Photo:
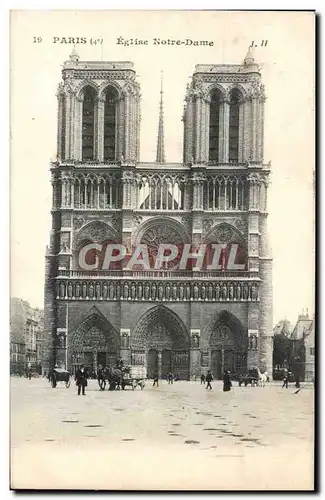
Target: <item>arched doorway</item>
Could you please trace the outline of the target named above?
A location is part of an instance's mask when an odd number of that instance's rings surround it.
[[[158,373],[158,351],[155,349],[149,349],[147,359],[147,374],[148,378],[154,378],[154,374]]]
[[[145,364],[147,368],[148,377],[152,377],[153,374],[158,372],[160,378],[170,372],[182,379],[187,379],[189,374],[189,351],[190,347],[188,334],[185,326],[178,316],[167,308],[163,306],[155,306],[143,315],[132,334],[131,344],[132,354],[132,363],[136,364],[138,360]]]
[[[209,340],[210,360],[210,369],[215,379],[221,379],[223,375],[224,370],[228,370],[233,374],[238,374],[246,371],[247,359],[247,334],[238,319],[233,315],[227,311],[223,311],[212,318],[207,327],[207,331],[205,334]]]
[[[69,369],[74,373],[83,364],[89,373],[96,371],[98,366],[115,366],[117,360],[119,356],[119,337],[116,331],[109,321],[104,317],[98,309],[94,306],[87,317],[73,330],[69,336],[68,348],[69,362]]]

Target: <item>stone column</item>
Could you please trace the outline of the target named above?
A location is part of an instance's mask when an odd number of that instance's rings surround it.
[[[64,148],[64,138],[63,136],[65,132],[64,131],[64,119],[65,121],[64,111],[65,97],[63,93],[59,93],[57,97],[58,97],[58,106],[57,121],[58,119],[57,126],[57,156],[62,160],[64,160],[65,153]]]
[[[55,345],[57,316],[56,299],[56,293],[54,276],[57,274],[57,264],[53,246],[53,244],[46,248],[45,265],[45,278],[44,301],[44,341],[42,369],[47,371],[54,366],[55,362]]]
[[[260,284],[260,312],[259,331],[260,335],[259,342],[259,362],[261,371],[267,371],[270,377],[272,377],[273,337],[273,297],[272,274],[272,257],[268,242],[267,225],[267,213],[262,214],[261,212],[259,221],[260,241],[260,255],[259,262],[261,283]]]
[[[199,194],[198,190],[199,182],[196,176],[193,176],[192,180],[193,190],[193,209],[195,210],[199,210]]]
[[[190,163],[192,159],[193,155],[193,125],[194,127],[193,120],[193,98],[192,96],[187,98],[186,117],[186,124],[185,122],[186,129],[186,133],[185,156],[185,161],[186,163]]]
[[[259,125],[257,130],[258,152],[258,161],[263,164],[264,154],[264,108],[265,98],[261,97],[259,101]]]
[[[257,154],[257,138],[258,118],[258,99],[254,97],[252,99],[252,160],[254,161],[258,161]]]
[[[132,171],[123,171],[122,177],[123,189],[123,203],[122,205],[123,209],[127,209],[129,210],[133,208],[133,203],[132,203],[134,198],[133,193],[134,179]]]
[[[252,100],[246,100],[243,105],[243,112],[245,123],[244,121],[243,138],[243,161],[251,160],[252,156],[251,146],[252,142],[251,136],[252,114]]]
[[[74,152],[74,157],[77,161],[81,161],[82,159],[82,116],[83,100],[83,96],[79,97],[81,98],[76,98],[75,103],[75,129]]]
[[[244,101],[240,101],[239,106],[239,138],[238,143],[239,141],[238,148],[238,161],[239,163],[243,163],[245,159],[244,152],[244,148],[245,126],[245,103]]]
[[[208,152],[206,147],[207,145],[206,140],[207,118],[207,110],[208,106],[206,101],[203,97],[201,100],[201,104],[200,137],[200,162],[203,163],[208,159]]]
[[[124,155],[126,160],[130,160],[130,148],[129,140],[130,118],[130,98],[129,94],[126,94],[124,98]]]
[[[158,353],[158,372],[159,380],[162,376],[162,351],[159,350]]]
[[[229,101],[225,100],[223,106],[224,110],[223,117],[223,143],[224,147],[223,154],[223,162],[228,163],[229,161],[229,127],[230,109],[230,105]]]
[[[130,115],[130,120],[131,124],[130,129],[130,158],[132,162],[136,161],[136,141],[137,137],[136,124],[136,103],[134,94],[132,94],[131,97],[130,102],[131,106]]]
[[[141,113],[140,102],[140,98],[139,95],[136,99],[136,161],[139,162],[140,160],[140,133]]]
[[[116,158],[120,161],[123,155],[125,158],[125,144],[124,140],[125,130],[125,126],[124,99],[123,95],[117,101],[116,125],[116,132],[117,136],[116,141]]]
[[[200,377],[201,371],[201,354],[199,342],[200,336],[200,330],[198,329],[192,329],[191,332],[191,338],[190,361],[190,374],[191,376],[195,375],[196,377]]]
[[[95,153],[95,157],[98,161],[103,162],[104,160],[104,123],[105,101],[105,96],[97,99],[96,103],[96,107],[97,111],[95,115],[95,136],[97,139],[97,147]]]
[[[247,370],[259,366],[259,352],[258,348],[259,328],[259,302],[248,302],[248,324],[247,347]],[[254,337],[256,337],[257,341],[256,347],[251,340]]]
[[[120,331],[120,335],[121,341],[120,346],[120,357],[123,361],[125,366],[131,365],[131,359],[130,338],[130,329],[122,329],[121,327]]]
[[[71,148],[70,144],[71,142],[70,138],[71,116],[71,94],[67,91],[65,98],[65,132],[64,130],[65,136],[65,159],[67,160],[71,159]]]
[[[194,158],[197,163],[200,163],[201,155],[201,120],[202,118],[201,113],[202,101],[200,96],[197,96],[196,99],[195,105],[196,113],[195,134],[195,154]]]
[[[223,163],[225,154],[224,151],[225,151],[224,136],[224,101],[220,103],[219,112],[219,131],[218,152],[218,163]]]
[[[204,155],[203,161],[208,161],[209,159],[209,138],[210,118],[210,98],[205,98],[204,101],[205,112],[204,119],[204,128],[203,147]]]

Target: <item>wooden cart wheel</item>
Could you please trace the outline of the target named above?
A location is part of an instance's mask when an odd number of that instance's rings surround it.
[[[52,388],[56,388],[57,383],[55,378],[52,378],[51,383]]]
[[[65,384],[67,389],[68,388],[69,388],[71,384],[71,380],[69,379]]]

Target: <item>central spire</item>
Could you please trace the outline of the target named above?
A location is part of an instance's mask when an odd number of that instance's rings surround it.
[[[164,129],[163,108],[163,72],[161,72],[161,80],[160,101],[159,119],[158,130],[157,151],[156,158],[156,162],[159,163],[164,163],[165,161],[164,140]]]

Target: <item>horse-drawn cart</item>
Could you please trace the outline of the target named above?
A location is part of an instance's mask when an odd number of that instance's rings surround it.
[[[122,382],[121,386],[123,391],[128,385],[134,390],[138,386],[143,390],[145,386],[145,382],[147,377],[146,368],[142,366],[131,366],[126,368],[123,374]]]
[[[51,384],[52,388],[56,388],[58,382],[64,382],[67,389],[68,387],[69,389],[71,382],[71,373],[66,370],[58,368],[54,368],[56,369],[51,370],[49,374],[49,381]]]
[[[133,391],[138,385],[142,391],[145,387],[146,375],[146,368],[142,366],[126,366],[128,367],[114,368],[105,368],[98,371],[98,383],[101,391],[105,389],[108,382],[108,390],[112,390],[121,389],[123,390],[127,387],[131,387]]]

